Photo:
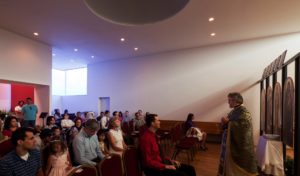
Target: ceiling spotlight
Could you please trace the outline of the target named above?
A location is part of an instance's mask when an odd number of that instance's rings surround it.
[[[56,54],[54,53],[52,53],[52,56],[56,56]]]
[[[96,57],[92,55],[91,58],[92,58]]]
[[[40,35],[36,32],[32,33],[36,36]]]
[[[79,50],[76,48],[73,50],[76,52]]]
[[[212,22],[216,19],[214,17],[210,17],[208,20],[210,22]]]
[[[210,36],[214,37],[216,34],[217,33],[211,33]]]
[[[138,47],[135,47],[134,50],[137,51],[138,49]]]
[[[125,40],[125,38],[121,38],[120,41],[124,42]]]

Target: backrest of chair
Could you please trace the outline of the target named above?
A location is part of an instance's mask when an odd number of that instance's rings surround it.
[[[6,139],[8,140],[4,140],[0,142],[0,158],[2,157],[13,150],[14,150],[14,146],[11,141],[11,139]]]
[[[175,128],[177,132],[177,135],[181,136],[179,137],[181,138],[185,136],[185,133],[183,129],[183,124],[181,123],[182,124],[178,124]]]
[[[181,123],[182,132],[185,134],[187,132],[188,128],[186,122],[182,122],[184,123]]]
[[[139,133],[140,137],[147,129],[147,126],[145,125],[144,125],[140,127],[139,129]]]
[[[51,146],[47,145],[45,147],[41,149],[41,157],[43,165],[42,164],[42,168],[45,172],[48,163],[47,162],[50,155],[50,147]]]
[[[141,163],[139,159],[138,152],[137,148],[133,146],[129,146],[123,153],[123,167],[124,165],[125,172],[127,176],[142,176],[142,173],[140,163]]]
[[[127,122],[122,123],[122,127],[121,125],[122,131],[126,134],[130,134],[131,133],[130,130],[129,123]]]
[[[180,132],[182,136],[185,136],[186,132],[188,129],[185,128],[187,128],[185,122],[184,122],[180,124],[180,129],[179,127],[180,131]]]
[[[131,132],[135,131],[134,126],[134,121],[133,118],[130,122],[129,120],[129,126],[130,132]]]
[[[83,165],[81,166],[76,168],[72,170],[73,171],[69,173],[68,176],[98,176],[98,172],[96,168],[96,167],[89,165]]]
[[[111,154],[109,158],[104,158],[97,166],[97,168],[100,174],[100,176],[123,176],[124,174],[122,162],[121,156],[118,154]]]

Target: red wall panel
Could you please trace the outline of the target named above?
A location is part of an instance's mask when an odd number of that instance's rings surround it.
[[[28,97],[32,98],[32,99],[34,103],[34,88],[33,86],[18,84],[11,84],[11,107],[12,111],[14,111],[14,107],[17,105],[19,100],[23,100],[26,104],[26,98]]]

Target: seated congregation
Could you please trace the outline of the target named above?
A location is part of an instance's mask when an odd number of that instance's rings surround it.
[[[4,128],[2,131],[3,139],[0,143],[0,176],[29,176],[37,175],[56,176],[79,175],[100,175],[104,176],[115,175],[113,176],[124,175],[133,176],[137,175],[156,176],[196,176],[194,167],[188,164],[195,153],[195,149],[207,150],[205,143],[206,137],[206,133],[195,127],[192,121],[194,116],[190,113],[186,122],[177,125],[170,130],[160,130],[160,120],[158,115],[148,113],[143,117],[141,109],[134,114],[134,118],[131,118],[128,111],[124,112],[124,117],[121,112],[114,111],[112,118],[109,111],[104,112],[98,117],[94,117],[94,113],[86,113],[83,117],[79,111],[75,117],[71,117],[67,112],[62,117],[57,110],[54,116],[47,116],[45,127],[35,126],[34,128],[23,126],[18,123],[18,118],[10,116],[5,119]],[[181,163],[175,160],[178,153],[184,150],[188,151],[187,164]],[[165,151],[171,147],[174,151],[172,158],[165,156]]]

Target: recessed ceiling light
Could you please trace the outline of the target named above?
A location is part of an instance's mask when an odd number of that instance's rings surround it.
[[[140,48],[137,47],[135,47],[134,50],[136,51]]]
[[[212,22],[216,19],[214,17],[210,17],[208,20],[210,22]]]
[[[92,55],[91,58],[92,58],[96,57]]]
[[[52,53],[52,56],[56,56],[56,54],[54,53]]]
[[[124,42],[125,40],[125,38],[121,38],[120,41]]]
[[[32,33],[36,36],[40,35],[36,32]]]
[[[217,33],[211,33],[210,36],[214,37],[216,34]]]
[[[76,52],[79,50],[76,48],[73,50]]]

